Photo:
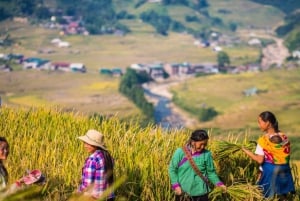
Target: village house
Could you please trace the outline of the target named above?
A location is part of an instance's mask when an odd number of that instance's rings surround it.
[[[297,58],[300,59],[300,51],[298,50],[296,50],[292,52],[292,56],[293,58]]]
[[[105,68],[100,68],[99,71],[100,74],[107,75],[114,77],[119,77],[123,75],[123,72],[121,68],[115,68],[111,69]]]
[[[215,65],[211,63],[205,63],[201,64],[196,64],[192,65],[192,67],[191,68],[193,73],[198,74],[214,74],[219,73],[218,67]]]
[[[148,65],[149,70],[149,74],[151,78],[155,79],[164,78],[165,70],[164,72],[163,64],[159,63],[157,64],[152,64]]]
[[[21,64],[23,62],[24,56],[23,54],[19,54],[11,53],[7,55],[8,60],[10,60],[14,62],[15,63]]]
[[[164,70],[171,76],[175,76],[179,75],[179,70],[180,64],[177,63],[171,64],[168,63],[164,65]]]
[[[66,72],[70,72],[70,70],[71,72],[70,63],[64,62],[52,62],[51,65],[51,70],[57,70]]]
[[[146,65],[142,64],[132,64],[131,63],[130,68],[138,72],[146,72],[148,75],[150,72],[150,70]]]
[[[31,57],[29,58],[24,59],[22,65],[23,63],[23,69],[44,69],[48,70],[51,69],[51,64],[49,60],[38,58]]]
[[[80,63],[71,63],[70,66],[71,71],[76,72],[80,72],[85,73],[87,70],[84,64]]]
[[[192,73],[192,69],[190,64],[187,62],[183,62],[185,63],[181,63],[179,66],[179,70],[178,74],[181,75],[185,75],[190,74]]]
[[[112,72],[112,76],[115,77],[121,77],[123,74],[123,72],[121,68],[114,68],[110,71]]]

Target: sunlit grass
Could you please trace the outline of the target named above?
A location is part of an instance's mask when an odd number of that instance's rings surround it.
[[[265,110],[269,110],[274,112],[278,118],[280,123],[280,128],[284,131],[294,135],[298,133],[300,122],[297,115],[300,111],[300,107],[299,103],[300,97],[299,93],[300,89],[299,87],[300,73],[299,69],[289,70],[281,69],[283,70],[273,70],[265,72],[253,73],[248,73],[236,75],[222,75],[222,74],[204,77],[193,78],[171,88],[172,92],[175,93],[181,104],[185,104],[195,111],[203,107],[214,107],[219,113],[218,117],[209,122],[200,122],[196,127],[209,127],[225,129],[238,129],[247,126],[253,129],[257,128],[256,118],[259,113]],[[257,95],[246,97],[242,91],[254,87],[260,91]]]
[[[51,103],[45,100],[43,100],[39,97],[35,95],[25,95],[27,96],[13,97],[9,98],[9,100],[11,103],[25,106],[30,107],[44,107],[49,106],[53,103]]]
[[[104,91],[109,91],[113,90],[115,91],[117,90],[119,86],[119,82],[107,81],[105,82],[101,82],[93,83],[87,86],[83,86],[82,89],[83,90],[95,91],[99,90]]]

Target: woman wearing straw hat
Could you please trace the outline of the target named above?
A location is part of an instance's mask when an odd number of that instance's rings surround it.
[[[108,188],[112,186],[114,180],[113,175],[113,160],[110,154],[106,148],[104,144],[104,138],[103,134],[95,130],[92,129],[87,131],[87,133],[83,136],[78,137],[78,139],[84,142],[84,146],[87,151],[91,154],[85,161],[84,165],[82,169],[82,173],[81,182],[78,188],[78,192],[83,192],[84,194],[96,199],[106,197],[106,201],[113,201],[115,197],[114,193],[112,192],[107,193]]]

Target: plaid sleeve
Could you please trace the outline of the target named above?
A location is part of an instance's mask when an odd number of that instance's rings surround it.
[[[81,192],[86,189],[89,185],[93,183],[95,179],[96,163],[95,161],[90,158],[88,158],[85,162],[84,167],[83,165],[82,172],[81,183],[79,187],[79,192]]]
[[[98,163],[97,163],[94,176],[95,176],[94,184],[93,193],[92,193],[94,197],[99,198],[99,196],[101,196],[106,189],[107,189],[108,185],[106,178],[105,172],[104,159],[101,157],[99,157]]]

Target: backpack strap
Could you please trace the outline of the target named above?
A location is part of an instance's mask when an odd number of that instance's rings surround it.
[[[191,166],[197,175],[208,185],[209,185],[208,180],[204,175],[203,177],[203,175],[199,169],[196,165],[194,160],[193,159],[191,154],[187,147],[188,146],[183,146],[182,148],[186,156],[189,161]]]

